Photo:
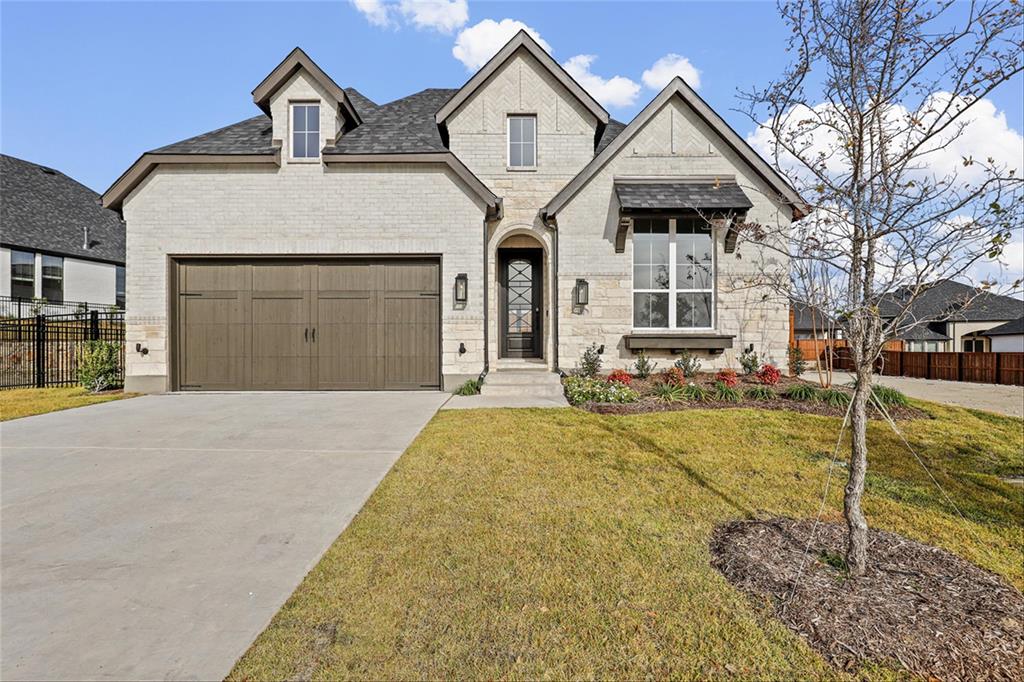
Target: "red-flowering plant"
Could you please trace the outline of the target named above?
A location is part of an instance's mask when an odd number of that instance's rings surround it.
[[[662,372],[661,377],[663,383],[679,386],[686,384],[686,379],[684,371],[682,368],[675,366],[671,366]]]
[[[778,384],[781,374],[780,370],[771,364],[764,364],[755,374],[756,379],[763,384],[771,386]]]
[[[633,379],[632,375],[623,369],[614,369],[610,374],[608,378],[608,382],[616,382],[625,385],[630,385]]]
[[[737,373],[732,368],[727,368],[719,371],[716,375],[716,381],[722,382],[724,384],[729,387],[735,386],[738,382]]]

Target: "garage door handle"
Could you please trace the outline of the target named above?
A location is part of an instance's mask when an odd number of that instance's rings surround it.
[[[315,342],[316,342],[316,330],[314,327],[312,330],[312,341]]]
[[[309,328],[306,328],[304,332],[304,339],[307,343],[309,340]]]

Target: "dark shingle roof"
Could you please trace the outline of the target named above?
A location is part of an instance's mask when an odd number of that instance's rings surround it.
[[[599,154],[626,128],[626,124],[612,118],[604,129],[601,138],[598,140],[595,151],[595,155]]]
[[[896,338],[909,341],[941,341],[950,340],[949,336],[938,332],[923,325],[917,325],[910,329],[896,335]]]
[[[799,301],[791,300],[791,308],[794,317],[793,324],[794,330],[807,331],[815,330],[821,332],[830,322],[832,316],[828,316],[819,309],[808,305]],[[812,320],[812,311],[814,311],[814,316]]]
[[[1024,312],[1024,302],[1019,299],[987,292],[953,280],[941,280],[922,292],[914,302],[910,311],[910,317],[916,320],[961,321],[978,321],[1013,320],[1021,317]],[[883,317],[893,317],[902,309],[901,294],[898,292],[880,303],[880,310]]]
[[[374,111],[380,107],[378,105],[354,88],[344,88],[345,91],[360,117],[365,120]]]
[[[653,183],[631,182],[615,182],[615,190],[622,207],[629,209],[747,209],[753,206],[749,199],[738,185],[731,183],[699,182],[667,182]]]
[[[984,332],[983,335],[990,336],[1013,335],[1019,335],[1024,334],[1024,317],[1022,317],[998,326]]]
[[[323,150],[325,154],[386,154],[447,152],[434,117],[435,112],[457,91],[453,89],[428,89],[380,106],[365,115],[363,124],[342,136],[336,145]]]
[[[152,150],[150,153],[167,154],[270,154],[276,151],[271,143],[272,135],[272,123],[269,117],[262,114],[253,118]]]
[[[125,226],[116,212],[100,207],[97,193],[59,171],[6,155],[0,155],[0,221],[2,228],[1,241],[7,245],[83,258],[125,263]],[[84,248],[85,229],[89,234],[90,248]]]

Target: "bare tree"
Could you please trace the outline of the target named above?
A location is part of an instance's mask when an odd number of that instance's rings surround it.
[[[980,266],[994,262],[1022,224],[1021,183],[1015,167],[960,151],[973,113],[985,96],[1021,72],[1022,16],[1019,2],[926,3],[919,0],[796,0],[780,4],[781,14],[790,31],[791,65],[767,87],[742,94],[747,114],[760,126],[757,135],[770,141],[776,166],[808,203],[809,216],[791,226],[747,225],[743,237],[773,244],[772,231],[786,232],[794,271],[813,272],[818,283],[799,292],[809,306],[835,314],[849,345],[856,382],[851,409],[852,441],[843,511],[849,530],[846,563],[852,576],[864,575],[867,564],[867,523],[861,504],[867,468],[866,424],[874,367],[886,340],[928,320],[913,319],[914,302],[939,279],[967,279]],[[984,280],[982,288],[1021,284]]]

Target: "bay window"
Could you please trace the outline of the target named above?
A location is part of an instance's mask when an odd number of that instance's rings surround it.
[[[656,218],[634,218],[633,224],[633,327],[639,329],[707,330],[714,328],[715,249],[711,226],[701,217]]]

